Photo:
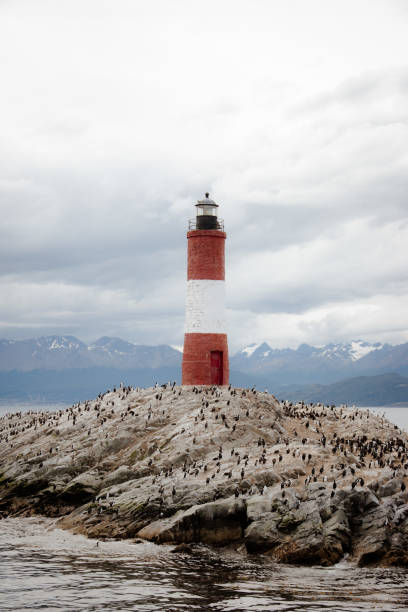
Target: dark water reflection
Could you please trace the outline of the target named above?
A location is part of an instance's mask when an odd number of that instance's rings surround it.
[[[244,558],[236,553],[219,553],[200,546],[192,555],[171,552],[169,547],[157,547],[151,544],[134,544],[130,542],[97,542],[56,529],[52,521],[38,519],[7,519],[0,522],[0,610],[95,611],[125,610],[150,611],[281,611],[323,610],[354,611],[362,610],[381,611],[408,610],[408,582],[406,570],[356,569],[344,563],[332,568],[301,568],[277,565],[263,557]]]

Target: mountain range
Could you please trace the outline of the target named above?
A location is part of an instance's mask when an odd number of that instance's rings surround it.
[[[404,376],[408,375],[408,343],[395,346],[388,344],[370,343],[359,340],[347,343],[329,344],[322,347],[316,347],[301,343],[297,350],[288,348],[280,349],[273,349],[267,343],[255,344],[246,347],[233,356],[230,361],[231,369],[237,370],[263,377],[267,377],[272,383],[287,384],[294,384],[331,383],[348,377],[359,376],[370,376],[387,373],[394,372]]]
[[[13,370],[30,371],[37,369],[60,370],[71,368],[109,367],[116,368],[147,368],[156,369],[162,367],[180,366],[182,355],[179,351],[167,345],[154,346],[138,345],[117,338],[103,337],[88,345],[73,336],[45,336],[37,338],[19,341],[0,339],[0,371],[9,371]]]
[[[19,341],[0,338],[0,398],[23,396],[29,398],[51,397],[55,399],[68,398],[73,401],[89,397],[121,381],[138,386],[145,386],[169,380],[180,382],[182,354],[177,348],[166,345],[152,346],[134,344],[118,338],[103,337],[87,345],[76,337],[54,335]],[[377,396],[382,398],[382,403],[408,402],[408,386],[397,377],[408,376],[408,343],[393,346],[389,344],[372,343],[357,340],[346,343],[329,344],[319,348],[302,343],[297,349],[275,349],[265,342],[247,346],[230,357],[230,381],[236,386],[264,388],[283,397],[304,399],[322,397],[348,397],[342,401],[364,403],[375,404],[369,393],[370,378],[377,379],[372,381],[372,388],[379,388]],[[381,379],[381,375],[395,375],[392,379]],[[385,385],[385,395],[381,391],[381,384]],[[342,396],[342,388],[347,391]]]

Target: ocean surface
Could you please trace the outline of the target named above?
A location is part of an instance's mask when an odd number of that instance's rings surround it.
[[[229,611],[354,611],[387,612],[408,610],[408,582],[407,571],[403,569],[360,569],[352,567],[345,561],[331,568],[314,567],[306,568],[278,565],[261,556],[245,557],[235,552],[223,553],[198,546],[192,553],[172,553],[169,546],[156,546],[150,543],[137,544],[130,541],[112,542],[99,542],[56,529],[55,520],[35,518],[19,519],[0,520],[0,611],[29,611],[36,610],[59,611],[198,611],[202,612]]]
[[[55,403],[36,401],[25,401],[23,402],[4,399],[0,399],[0,416],[1,416],[7,413],[21,412],[36,411],[40,411],[44,410],[49,411],[55,410],[64,409],[72,405],[68,403]]]
[[[408,432],[408,406],[404,407],[400,406],[382,406],[378,407],[369,407],[369,409],[376,413],[380,414],[384,414],[387,419],[393,423],[397,425],[406,432]]]
[[[172,547],[128,541],[99,542],[58,529],[55,520],[39,518],[9,518],[0,520],[0,611],[124,611],[157,612],[194,611],[200,612],[269,611],[356,611],[385,612],[408,611],[408,570],[402,569],[355,568],[346,560],[331,568],[315,567],[307,568],[279,565],[262,555],[246,557],[238,552],[223,552],[201,546],[193,549],[192,553],[172,553]],[[4,403],[0,404],[0,415],[8,412],[65,408],[64,404]],[[401,428],[408,430],[408,408],[384,406],[371,409],[384,414]]]

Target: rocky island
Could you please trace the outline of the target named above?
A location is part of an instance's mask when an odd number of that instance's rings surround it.
[[[40,514],[58,518],[58,526],[95,538],[139,538],[186,547],[194,543],[233,547],[247,554],[265,554],[282,563],[333,565],[345,557],[357,565],[408,566],[408,444],[407,435],[383,417],[361,409],[279,401],[272,394],[229,387],[181,387],[170,383],[145,390],[119,386],[90,400],[56,412],[11,413],[0,418],[0,517]]]

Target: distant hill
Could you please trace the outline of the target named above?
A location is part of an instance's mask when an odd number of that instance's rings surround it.
[[[301,388],[293,388],[281,389],[280,393],[283,399],[291,401],[300,401],[329,404],[355,404],[361,406],[375,406],[399,404],[408,406],[408,378],[394,373],[375,376],[354,377],[328,385],[311,385]]]

